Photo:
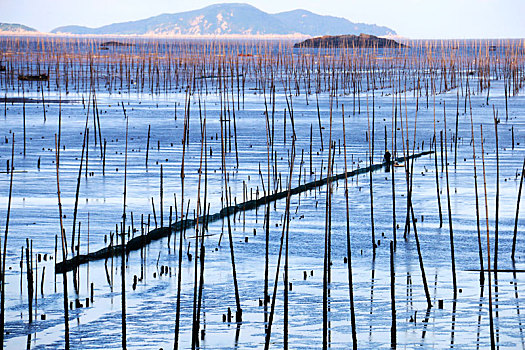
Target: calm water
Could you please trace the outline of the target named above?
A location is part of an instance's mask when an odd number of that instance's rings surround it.
[[[126,90],[121,93],[101,88],[96,92],[102,139],[107,140],[104,176],[100,141],[95,146],[93,110],[88,110],[89,91],[64,93],[45,88],[46,116],[45,122],[41,103],[6,102],[6,116],[0,115],[0,223],[4,229],[10,184],[6,161],[11,157],[11,138],[15,135],[15,168],[7,250],[6,295],[6,348],[60,348],[64,346],[62,275],[54,276],[55,236],[60,233],[55,162],[55,135],[58,131],[59,95],[61,99],[60,184],[66,235],[70,246],[74,204],[86,116],[89,129],[87,176],[85,166],[81,174],[77,222],[80,230],[80,253],[102,249],[121,221],[123,207],[125,132],[128,122],[127,199],[127,225],[133,212],[134,236],[141,233],[141,217],[145,231],[160,224],[160,172],[163,168],[163,223],[167,226],[170,206],[181,211],[181,166],[185,92],[174,89],[157,95]],[[480,287],[478,244],[470,114],[464,112],[464,89],[459,88],[459,109],[456,88],[435,96],[439,181],[444,226],[439,227],[434,155],[423,156],[414,163],[413,202],[423,259],[433,307],[427,311],[413,228],[404,239],[407,188],[404,167],[395,167],[397,243],[394,257],[398,347],[485,348],[489,347],[488,283]],[[264,207],[232,216],[233,241],[243,320],[240,324],[222,322],[228,308],[236,309],[226,221],[210,223],[204,243],[206,247],[201,327],[205,332],[201,348],[263,348],[266,322],[260,300],[264,299],[265,223]],[[471,95],[474,126],[483,254],[485,267],[487,254],[480,125],[483,129],[491,249],[494,245],[496,181],[496,160],[493,111],[498,113],[500,185],[498,269],[524,269],[523,218],[519,222],[515,266],[510,257],[521,168],[525,154],[525,98],[519,94],[509,97],[507,120],[503,80],[492,79],[488,106],[486,92]],[[391,307],[389,242],[393,239],[392,173],[373,172],[373,210],[377,251],[372,254],[369,174],[349,179],[350,223],[355,307],[359,348],[390,348]],[[322,347],[322,307],[326,188],[291,197],[289,249],[289,347],[296,348]],[[173,348],[177,286],[178,235],[151,243],[144,250],[130,253],[126,263],[127,331],[129,348]],[[330,99],[327,90],[318,94],[322,133],[322,145],[315,95],[289,95],[277,79],[272,172],[280,174],[283,190],[287,183],[293,130],[286,107],[293,102],[296,153],[292,186],[326,176],[329,144]],[[90,296],[89,285],[94,284],[94,304],[70,311],[71,348],[117,348],[121,347],[120,258],[116,258],[83,264],[79,271],[79,289],[74,291],[72,273],[68,273],[69,299],[74,302],[77,291],[81,302]],[[361,113],[353,113],[354,95],[340,92],[332,107],[332,140],[336,141],[334,173],[344,172],[342,109],[345,105],[346,141],[349,170],[369,165],[368,129],[374,127],[374,163],[381,163],[386,141],[392,153],[392,86],[360,93]],[[235,106],[236,134],[227,145],[226,162],[232,201],[241,203],[245,192],[249,199],[262,195],[261,169],[266,187],[267,152],[264,95],[256,89],[252,74],[246,74],[245,102]],[[193,95],[190,100],[189,141],[185,157],[184,208],[189,204],[190,218],[197,206],[201,146],[201,120],[206,119],[207,167],[207,199],[212,214],[221,211],[224,186],[221,158],[220,95],[214,91]],[[332,277],[329,302],[330,347],[350,348],[351,334],[346,243],[346,216],[344,180],[333,184],[332,209]],[[525,348],[522,319],[524,273],[499,272],[492,288],[497,345],[502,348]],[[412,148],[417,102],[417,150],[429,150],[434,133],[433,96],[427,107],[425,95],[417,101],[413,91],[396,95],[398,108],[401,99],[403,124],[408,113],[408,137]],[[195,229],[188,229],[183,240],[181,311],[181,348],[191,348],[194,262],[186,253],[194,254]],[[448,117],[444,151],[448,151],[450,199],[454,235],[458,296],[453,296],[445,169],[441,168],[439,132],[444,129],[443,106]],[[37,300],[32,305],[37,319],[29,325],[25,258],[22,275],[19,261],[27,238],[32,240],[33,254],[52,256],[53,260],[33,262]],[[285,207],[284,199],[270,206],[270,294],[274,285]],[[281,263],[272,338],[273,348],[283,347],[283,267]],[[42,97],[37,83],[23,85],[24,97],[38,99]],[[401,119],[397,120],[397,155],[403,156]],[[22,97],[21,89],[13,89],[2,82],[6,97]],[[23,108],[26,120],[26,151],[23,155]],[[456,110],[458,127],[457,158],[455,154]],[[151,136],[146,167],[146,145],[150,126]],[[132,289],[134,275],[144,278]],[[169,273],[160,276],[161,266],[169,266]],[[57,260],[62,260],[59,238]],[[312,149],[312,171],[310,175],[310,145]],[[443,300],[444,308],[438,309],[438,300]],[[204,173],[200,193],[204,196]],[[394,74],[405,74],[401,67]],[[473,87],[477,77],[470,77]]]

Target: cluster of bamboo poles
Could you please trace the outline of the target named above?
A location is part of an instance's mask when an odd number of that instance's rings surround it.
[[[292,50],[291,45],[279,45],[277,50],[274,42],[189,41],[127,40],[108,50],[101,50],[103,43],[101,39],[44,37],[38,38],[5,37],[0,40],[0,63],[6,70],[0,77],[6,91],[23,89],[26,83],[32,88],[36,85],[56,91],[87,93],[94,88],[98,91],[151,93],[158,94],[181,90],[191,86],[194,91],[199,90],[209,93],[218,93],[221,76],[230,76],[232,87],[236,85],[237,95],[245,95],[246,81],[253,81],[254,88],[260,90],[271,85],[269,81],[279,76],[295,95],[303,94],[308,104],[308,96],[313,92],[319,93],[335,89],[336,94],[359,95],[370,90],[370,86],[383,89],[393,86],[393,82],[400,78],[406,81],[403,85],[416,93],[425,95],[427,99],[432,94],[430,80],[435,80],[434,93],[445,93],[471,80],[476,80],[476,93],[486,92],[489,99],[491,79],[505,79],[505,93],[515,95],[523,86],[524,47],[522,41],[474,41],[469,43],[449,41],[414,41],[407,48],[383,51],[376,49],[323,49],[316,52]],[[19,75],[36,75],[47,74],[48,82],[23,82],[18,79]],[[334,75],[337,84],[330,84],[328,77]],[[490,50],[498,46],[497,56]],[[245,100],[238,97],[237,104]]]
[[[206,246],[204,238],[210,215],[207,162],[212,149],[207,146],[206,111],[201,108],[202,94],[217,94],[220,102],[220,127],[222,206],[225,211],[236,308],[234,321],[242,323],[242,308],[236,271],[235,251],[230,214],[253,207],[245,200],[239,205],[230,185],[230,169],[239,168],[236,111],[243,108],[246,89],[254,89],[264,96],[265,132],[267,151],[267,180],[259,169],[263,197],[256,196],[265,206],[265,270],[264,293],[265,349],[270,347],[281,264],[284,257],[283,299],[283,345],[288,348],[289,242],[291,196],[326,184],[323,283],[323,348],[329,347],[332,238],[331,218],[333,182],[344,177],[345,183],[347,256],[353,348],[358,346],[353,293],[349,199],[345,116],[342,104],[344,173],[338,175],[335,163],[337,143],[332,137],[332,112],[342,95],[351,96],[353,114],[361,114],[361,98],[366,100],[369,187],[371,215],[371,248],[374,258],[378,244],[374,228],[373,175],[375,150],[376,110],[375,95],[377,90],[392,90],[391,148],[395,156],[402,153],[406,190],[405,240],[413,230],[428,309],[432,307],[419,239],[413,198],[414,158],[422,140],[417,140],[417,124],[421,98],[429,109],[429,96],[433,98],[434,132],[428,144],[434,155],[437,202],[441,227],[443,221],[439,175],[445,173],[453,294],[457,298],[454,236],[449,178],[449,149],[454,148],[454,169],[457,163],[459,105],[470,112],[480,270],[480,284],[488,275],[491,345],[495,346],[492,312],[491,272],[497,273],[498,250],[499,163],[497,126],[499,121],[495,109],[493,118],[498,166],[494,242],[494,259],[491,258],[482,127],[480,131],[484,184],[487,253],[486,268],[483,255],[479,208],[474,125],[470,96],[485,94],[488,105],[492,79],[504,81],[506,118],[508,118],[508,98],[520,92],[525,78],[523,45],[519,42],[507,43],[499,60],[493,57],[487,43],[472,42],[460,55],[455,43],[415,42],[412,48],[393,51],[394,55],[383,55],[383,51],[350,49],[295,53],[288,46],[279,46],[277,53],[269,43],[237,44],[226,42],[211,43],[131,42],[111,52],[99,51],[101,42],[93,39],[33,39],[3,38],[0,60],[7,70],[0,78],[5,95],[34,88],[33,82],[18,82],[17,74],[48,74],[49,81],[38,86],[44,103],[44,89],[88,94],[87,109],[74,206],[70,254],[63,222],[59,171],[60,161],[61,117],[55,143],[57,193],[60,219],[60,235],[63,263],[80,255],[80,222],[76,222],[82,172],[88,173],[89,125],[93,117],[95,150],[99,144],[100,160],[105,164],[106,141],[102,136],[96,93],[103,90],[161,93],[185,91],[181,165],[180,216],[175,195],[175,221],[170,206],[169,237],[175,232],[175,223],[189,222],[190,201],[185,201],[185,158],[189,145],[190,106],[198,99],[201,139],[195,214],[190,226],[195,230],[193,294],[192,348],[197,348],[204,334],[201,321]],[[324,148],[318,95],[327,92],[330,106],[326,179],[322,173],[312,187],[305,186],[294,192],[292,182],[297,154],[293,99],[303,94],[308,105],[311,94],[316,93],[321,152]],[[122,103],[126,126],[126,142],[124,159],[123,210],[120,225],[120,250],[110,236],[109,255],[121,253],[122,349],[127,348],[126,307],[126,260],[133,222],[127,223],[127,186],[128,116]],[[286,100],[284,115],[283,144],[287,140],[286,127],[288,120],[292,129],[285,181],[277,169],[277,155],[274,149],[276,90],[279,85]],[[270,292],[269,242],[271,202],[285,197],[286,201],[272,296]],[[436,128],[436,95],[457,89],[455,129],[453,137],[447,136],[446,109],[443,103],[443,130]],[[396,346],[395,281],[394,258],[397,240],[395,172],[391,170],[393,218],[391,252],[392,346]],[[174,349],[180,346],[182,267],[185,225],[179,224],[177,287]],[[10,169],[10,191],[2,260],[2,288],[0,325],[3,337],[5,267],[14,160],[14,133]],[[69,302],[67,282],[67,269],[63,269],[65,345],[69,349]],[[28,241],[26,250],[29,308],[33,306],[32,252]],[[512,255],[514,261],[523,173],[522,169],[516,210]],[[406,96],[411,93],[416,100],[414,123],[410,125]],[[160,177],[160,228],[164,228],[163,178],[161,166]],[[78,268],[72,274],[75,288],[78,292]],[[298,176],[300,185],[303,164],[303,149]],[[147,168],[150,137],[148,128],[146,160]],[[312,169],[312,148],[310,147],[310,174],[316,174]],[[247,199],[248,189],[243,187],[243,199]],[[229,155],[235,150],[235,166]],[[119,231],[117,224],[114,237],[117,243]],[[155,225],[157,229],[157,218],[152,200]],[[401,133],[401,148],[398,144],[398,129]],[[205,175],[202,196],[201,175]],[[385,124],[385,151],[388,140]],[[26,142],[24,121],[24,156]],[[141,223],[141,237],[146,233]],[[30,323],[34,313],[29,309]],[[441,154],[441,170],[437,163]],[[8,112],[4,98],[4,113]],[[438,134],[441,148],[438,153]]]

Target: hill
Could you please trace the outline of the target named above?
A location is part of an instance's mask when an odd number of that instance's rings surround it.
[[[13,32],[17,33],[32,32],[37,32],[37,30],[33,28],[24,25],[11,23],[0,23],[0,32]]]
[[[332,35],[353,34],[357,34],[364,33],[381,36],[391,34],[395,34],[395,31],[389,28],[372,24],[355,23],[341,17],[325,16],[320,15],[304,10],[293,10],[293,11],[278,13],[273,15],[283,23],[288,23],[290,28],[300,33],[312,36]]]
[[[380,38],[376,36],[367,34],[360,34],[359,36],[353,35],[325,36],[308,39],[294,45],[295,48],[350,48],[354,47],[365,48],[398,48],[406,46],[393,40],[384,38]]]
[[[171,14],[164,14],[140,20],[110,24],[96,28],[92,28],[74,25],[55,28],[51,33],[68,34],[129,35],[233,35],[286,35],[299,34],[311,36],[330,34],[358,34],[364,32],[376,35],[396,34],[392,29],[371,24],[354,23],[346,19],[332,16],[321,16],[305,10],[297,10],[273,14],[266,13],[248,4],[230,3],[232,4],[216,4],[197,10]]]

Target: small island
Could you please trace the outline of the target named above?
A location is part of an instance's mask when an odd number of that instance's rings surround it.
[[[101,43],[100,46],[101,49],[107,49],[110,47],[129,47],[134,45],[130,43],[125,43],[117,41],[107,41]]]
[[[379,37],[367,34],[360,34],[359,36],[355,35],[324,36],[320,37],[311,38],[295,44],[293,48],[353,48],[351,47],[360,48],[402,48],[406,46],[393,40]]]

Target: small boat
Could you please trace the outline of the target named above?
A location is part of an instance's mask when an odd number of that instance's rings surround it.
[[[46,74],[42,74],[38,75],[18,75],[18,80],[23,81],[47,81],[49,80],[49,76]]]

